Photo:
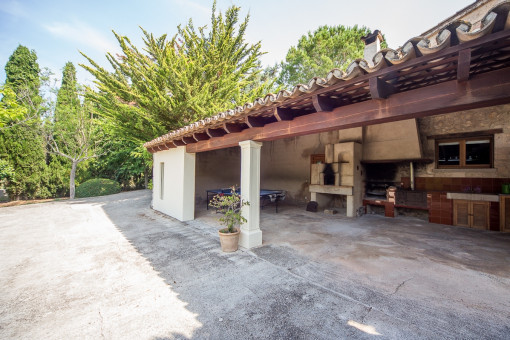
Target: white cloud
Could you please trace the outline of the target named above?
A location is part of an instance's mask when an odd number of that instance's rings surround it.
[[[13,0],[8,2],[3,3],[0,7],[0,11],[5,13],[16,18],[23,18],[28,17],[28,13],[21,3],[18,1]]]
[[[102,52],[113,52],[119,49],[118,48],[112,39],[109,39],[103,34],[85,23],[76,21],[72,23],[60,22],[55,22],[51,24],[43,26],[46,30],[55,36],[76,43],[77,47],[84,45]]]

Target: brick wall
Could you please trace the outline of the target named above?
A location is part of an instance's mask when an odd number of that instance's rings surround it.
[[[467,188],[475,189],[479,188],[481,193],[494,194],[500,194],[502,183],[510,183],[510,178],[467,178],[417,177],[415,180],[415,190],[427,191],[427,202],[429,210],[429,222],[442,224],[453,225],[453,200],[446,198],[447,192],[463,192],[468,191]],[[490,230],[499,231],[499,202],[490,202]],[[404,189],[410,189],[410,177],[402,177],[401,180]]]

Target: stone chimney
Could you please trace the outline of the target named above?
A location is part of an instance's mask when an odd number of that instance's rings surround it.
[[[376,30],[372,33],[370,33],[360,39],[365,42],[364,54],[364,58],[370,66],[373,66],[373,58],[376,54],[376,53],[380,51],[381,47],[381,42],[384,41],[382,34],[379,30]]]

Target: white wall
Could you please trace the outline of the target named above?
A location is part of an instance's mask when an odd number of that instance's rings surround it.
[[[175,148],[157,152],[153,154],[153,208],[181,221],[194,220],[195,194],[195,154],[186,153],[186,148],[182,146]],[[161,186],[161,163],[164,163],[164,182],[163,189]],[[163,190],[163,199],[161,199],[161,190]]]

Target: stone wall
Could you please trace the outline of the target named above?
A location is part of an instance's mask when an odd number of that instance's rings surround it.
[[[502,129],[503,133],[494,134],[494,169],[464,169],[460,170],[448,169],[435,169],[435,163],[425,164],[418,164],[416,171],[416,176],[431,177],[481,177],[504,178],[510,177],[510,105],[501,105],[486,108],[463,111],[418,119],[418,122],[424,157],[434,160],[435,154],[435,141],[426,137],[430,136],[457,133],[461,133],[481,131],[495,129]],[[409,176],[409,173],[401,173],[402,176]]]

